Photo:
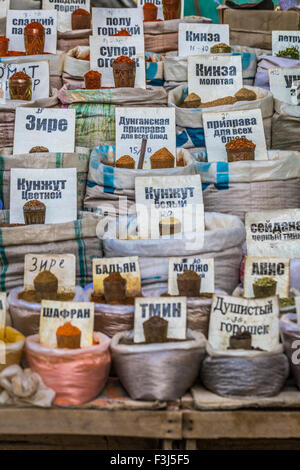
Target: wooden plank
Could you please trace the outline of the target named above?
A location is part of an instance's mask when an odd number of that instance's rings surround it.
[[[63,409],[53,408],[49,409],[27,408],[0,408],[0,434],[45,434],[49,435],[54,434],[60,434],[116,436],[132,436],[150,438],[155,438],[180,439],[182,434],[181,415],[179,411],[156,410],[154,411],[140,411],[126,410],[116,411],[81,409]]]
[[[190,439],[220,439],[224,438],[235,439],[293,439],[300,438],[300,410],[288,411],[266,411],[246,410],[240,411],[236,410],[232,411],[193,411],[183,410],[183,438]]]

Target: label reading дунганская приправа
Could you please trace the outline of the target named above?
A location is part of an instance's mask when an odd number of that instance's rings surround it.
[[[203,123],[207,153],[207,157],[208,161],[227,161],[226,143],[237,137],[244,137],[250,140],[256,145],[255,152],[255,160],[267,160],[268,156],[265,137],[261,109],[248,110],[217,113],[203,112]]]
[[[186,297],[162,297],[158,298],[146,297],[135,299],[134,324],[134,343],[141,343],[145,341],[145,337],[143,327],[143,323],[152,317],[157,316],[168,321],[167,338],[170,339],[186,339],[186,326],[187,320]]]
[[[200,175],[182,175],[178,176],[135,177],[135,187],[137,218],[139,233],[140,238],[149,238],[156,239],[162,236],[170,238],[170,234],[176,238],[181,239],[185,233],[197,233],[199,235],[198,244],[199,249],[204,241],[204,212],[201,181]]]
[[[20,154],[28,153],[33,146],[43,146],[48,148],[49,152],[74,152],[75,140],[75,117],[76,113],[75,109],[38,108],[27,108],[17,107],[16,111],[13,154]]]
[[[276,257],[279,255],[290,259],[295,258],[300,258],[300,209],[285,209],[283,210],[271,210],[256,212],[250,212],[246,213],[245,221],[247,249],[247,256],[253,256]]]
[[[272,93],[274,98],[288,104],[292,104],[291,89],[294,81],[300,80],[300,68],[275,68],[268,70],[269,76],[270,90]]]
[[[142,139],[147,138],[146,149],[144,159],[143,169],[147,169],[151,168],[149,157],[161,148],[165,147],[176,157],[175,115],[175,108],[144,107],[132,108],[117,107],[115,111],[116,141],[116,160],[124,155],[128,155],[135,159],[135,169],[139,161]]]
[[[173,295],[177,295],[179,294],[177,282],[177,277],[182,273],[187,270],[191,270],[196,272],[201,278],[200,292],[207,293],[213,293],[215,288],[214,281],[214,258],[208,258],[206,259],[202,258],[198,258],[194,256],[188,257],[170,257],[169,260],[168,283],[168,294]]]
[[[93,36],[112,36],[125,29],[130,35],[135,37],[139,36],[143,36],[143,12],[138,8],[92,8],[92,26]]]
[[[57,277],[58,281],[58,293],[75,293],[76,265],[76,259],[75,255],[71,254],[25,254],[24,271],[24,290],[27,291],[34,290],[34,279],[39,273],[45,270],[49,271]]]
[[[222,43],[229,45],[229,25],[211,24],[189,23],[179,23],[178,42],[178,57],[187,57],[191,55],[197,55],[210,54],[210,47],[214,46],[215,44]]]
[[[77,172],[76,168],[59,168],[55,169],[11,169],[10,194],[10,208],[9,215],[11,224],[16,223],[24,223],[24,219],[23,208],[24,204],[31,200],[38,200],[45,204],[46,208],[45,221],[46,224],[55,223],[63,223],[77,220]]]
[[[141,277],[138,257],[123,257],[121,258],[94,258],[92,262],[93,272],[93,287],[95,293],[104,294],[104,287],[103,282],[106,277],[115,272],[119,272],[122,277],[126,279],[126,297],[135,297],[141,294]]]
[[[248,299],[218,294],[214,294],[212,302],[210,317],[208,341],[214,349],[223,350],[228,350],[230,337],[242,332],[249,331],[251,335],[253,348],[259,348],[265,351],[271,351],[279,345],[279,300],[278,296],[274,296],[261,299]]]
[[[289,297],[289,289],[290,267],[290,260],[286,258],[254,257],[250,256],[246,256],[245,260],[244,275],[244,297],[248,298],[255,297],[253,289],[253,283],[258,280],[264,277],[269,277],[276,280],[276,294],[282,297]]]
[[[285,55],[281,56],[297,60],[300,59],[300,31],[272,31],[272,55],[277,56],[281,52],[285,52]],[[286,49],[292,49],[295,48],[293,51]],[[290,56],[291,52],[293,54]]]
[[[25,51],[24,34],[24,29],[27,24],[36,21],[42,24],[45,29],[45,41],[44,52],[56,54],[57,40],[57,11],[49,9],[48,11],[44,10],[10,10],[7,12],[6,27],[6,37],[10,39],[9,46],[9,51]]]
[[[40,61],[38,62],[14,63],[0,63],[0,81],[4,80],[5,82],[6,93],[5,94],[7,99],[10,99],[9,86],[9,79],[14,73],[18,72],[22,72],[27,74],[32,80],[32,95],[31,100],[33,101],[38,99],[47,98],[49,97],[50,84],[49,67],[49,61]]]
[[[42,6],[43,10],[57,10],[57,31],[62,32],[71,31],[72,29],[71,19],[73,11],[74,11],[80,8],[90,12],[90,0],[80,0],[80,4],[77,0],[42,0]]]
[[[201,55],[197,56],[188,56],[188,94],[194,93],[198,95],[203,103],[233,95],[243,87],[241,57],[228,55],[229,56],[215,55]]]
[[[80,329],[81,333],[81,338],[80,347],[88,347],[93,345],[94,317],[94,302],[64,302],[48,300],[42,300],[41,304],[40,327],[39,332],[41,344],[48,347],[57,347],[57,343],[56,332],[58,328],[66,323],[70,323]]]
[[[132,37],[112,37],[90,36],[90,69],[99,71],[102,75],[101,82],[102,86],[109,87],[115,87],[112,65],[113,61],[120,56],[127,56],[131,59],[135,60],[136,64],[135,87],[141,88],[145,88],[145,67],[144,44],[144,39],[142,36]]]

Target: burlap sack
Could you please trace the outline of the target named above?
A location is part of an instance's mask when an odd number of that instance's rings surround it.
[[[257,109],[261,109],[267,146],[269,149],[271,146],[271,119],[273,115],[273,98],[270,91],[255,87],[247,86],[245,87],[255,92],[257,96],[257,100],[253,101],[239,101],[232,105],[220,106],[209,108],[204,108],[204,110],[189,108],[180,108],[179,106],[188,94],[188,87],[181,85],[169,92],[168,99],[169,106],[174,107],[176,115],[176,132],[177,136],[176,143],[177,147],[183,147],[187,148],[196,147],[205,147],[204,132],[202,118],[202,112],[224,112]]]
[[[9,209],[10,205],[10,170],[18,168],[40,169],[59,168],[77,168],[77,207],[80,211],[83,207],[83,201],[85,194],[86,183],[88,171],[90,150],[88,149],[78,147],[75,153],[41,153],[12,155],[12,148],[4,149],[3,153],[0,156],[0,201],[2,201],[2,209]]]
[[[92,35],[92,30],[90,29],[88,30],[75,30],[63,32],[57,32],[57,49],[61,51],[68,51],[78,46],[89,46],[89,36]]]
[[[8,297],[9,307],[9,311],[12,321],[12,325],[15,329],[19,331],[26,337],[30,335],[37,334],[39,331],[41,308],[41,303],[28,302],[23,300],[18,299],[19,293],[23,291],[23,286],[12,289],[10,292]],[[79,302],[83,301],[83,291],[80,286],[76,286],[74,302]]]
[[[0,372],[9,366],[13,365],[17,365],[20,363],[23,351],[25,341],[25,337],[21,333],[15,329],[9,326],[5,327],[5,335],[9,342],[5,346],[5,364],[0,363]],[[1,348],[3,347],[1,343]],[[1,353],[2,356],[2,350]]]
[[[212,392],[225,397],[236,396],[273,396],[278,394],[282,389],[289,374],[289,367],[288,360],[283,351],[283,346],[279,345],[274,351],[269,351],[227,350],[228,351],[214,350],[208,342],[207,347],[207,357],[203,360],[200,377],[206,388]]]
[[[28,253],[43,253],[47,254],[52,253],[70,253],[76,255],[76,275],[77,283],[83,287],[92,279],[92,267],[91,259],[94,257],[102,257],[102,241],[96,237],[96,229],[99,219],[97,215],[89,213],[79,213],[78,220],[72,222],[57,224],[33,225],[10,227],[0,227],[0,285],[1,291],[9,290],[22,284],[24,272],[24,256]],[[0,211],[0,224],[7,224],[9,221],[9,211]]]
[[[269,79],[269,75],[268,70],[272,68],[300,68],[300,60],[294,60],[281,57],[278,57],[270,55],[262,55],[258,61],[256,74],[255,79],[255,86],[267,89],[270,89]]]
[[[300,106],[290,105],[284,103],[278,100],[274,99],[275,108],[275,112],[272,119],[272,147],[275,149],[288,150],[292,150],[299,151],[300,145],[300,135],[299,131],[300,127]]]
[[[226,162],[196,162],[197,170],[201,176],[205,211],[226,213],[238,215],[244,223],[245,213],[253,211],[300,208],[300,152],[280,151],[268,151],[269,160],[261,161],[247,161],[230,163]]]
[[[299,357],[300,335],[300,328],[297,322],[297,315],[292,313],[293,314],[287,314],[282,316],[280,320],[280,333],[285,352],[289,360],[290,365],[292,373],[294,377],[298,388],[300,389],[300,364]]]
[[[177,156],[183,159],[186,165],[183,167],[178,166],[172,169],[157,169],[153,170],[149,169],[139,170],[115,168],[101,163],[107,161],[107,155],[109,147],[114,153],[115,147],[101,146],[92,150],[84,205],[85,210],[89,210],[96,211],[100,214],[106,214],[111,217],[114,218],[120,215],[132,214],[136,214],[135,199],[135,178],[138,176],[149,176],[160,175],[164,176],[191,175],[195,174],[195,163],[187,150],[183,149],[179,150]]]
[[[129,219],[128,236],[134,239],[119,240],[114,237],[117,232],[116,227],[124,222],[121,218],[107,223],[105,219],[101,219],[97,228],[97,235],[103,239],[104,257],[133,256],[139,256],[141,275],[143,285],[148,284],[165,283],[165,291],[167,291],[168,269],[168,257],[196,256],[200,258],[214,258],[215,268],[215,288],[231,293],[239,281],[239,272],[242,255],[242,246],[245,240],[245,227],[238,217],[229,215],[205,212],[205,226],[204,243],[202,248],[198,247],[199,236],[190,233],[182,236],[182,239],[136,239],[136,221],[134,217]]]
[[[181,398],[186,391],[192,386],[199,372],[205,352],[205,347],[206,341],[204,337],[201,333],[195,331],[187,330],[187,340],[185,341],[151,344],[134,344],[130,345],[122,344],[123,339],[128,339],[133,337],[133,331],[129,331],[116,334],[112,339],[111,344],[112,361],[118,376],[122,384],[132,399],[145,400],[175,400]]]

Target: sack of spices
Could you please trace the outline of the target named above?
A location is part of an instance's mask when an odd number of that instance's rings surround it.
[[[0,349],[0,359],[3,354],[5,355],[4,359],[5,363],[0,362],[0,371],[4,370],[8,366],[16,364],[19,365],[21,360],[22,355],[25,342],[25,337],[18,331],[10,326],[6,326],[4,336],[0,335],[0,342],[1,340]],[[3,342],[5,346],[5,351],[3,351]]]
[[[300,68],[300,60],[296,60],[280,57],[269,55],[264,55],[259,58],[259,60],[257,65],[257,69],[255,79],[255,86],[262,87],[260,88],[270,89],[269,79],[269,75],[268,70],[275,68]]]
[[[57,348],[51,348],[40,344],[39,335],[30,336],[26,338],[25,351],[27,360],[32,370],[40,375],[45,385],[54,390],[56,394],[54,404],[64,406],[80,405],[89,402],[99,394],[105,386],[109,375],[111,359],[109,350],[110,340],[107,336],[98,332],[94,332],[94,344],[89,347],[75,349]]]
[[[89,46],[89,36],[93,34],[91,29],[78,29],[80,30],[75,30],[62,32],[58,31],[57,34],[57,48],[58,50],[66,52],[78,46]]]
[[[9,225],[9,210],[0,211],[0,285],[1,291],[9,290],[22,284],[24,272],[24,255],[28,253],[46,254],[53,253],[68,253],[76,255],[76,278],[78,285],[84,287],[92,278],[92,271],[91,260],[93,256],[102,258],[102,241],[97,238],[96,233],[96,228],[99,221],[99,215],[83,212],[79,212],[77,220],[72,222],[55,224],[35,225],[27,225],[25,231],[22,225],[19,226]]]
[[[249,350],[238,349],[225,351],[213,349],[209,343],[207,345],[207,355],[202,364],[200,377],[205,387],[212,392],[225,397],[236,396],[275,396],[281,391],[289,374],[289,367],[288,360],[283,351],[283,346],[279,345],[275,350],[271,351]]]
[[[63,73],[63,83],[70,89],[75,89],[84,88],[84,76],[90,69],[90,48],[87,46],[77,46],[66,53],[64,62]]]
[[[300,106],[294,105],[289,105],[282,102],[278,100],[274,99],[275,108],[275,112],[272,119],[272,147],[276,149],[287,150],[292,150],[299,151],[300,145],[300,135],[299,131],[300,121]]]
[[[297,321],[297,315],[292,313],[281,316],[280,322],[280,333],[285,352],[289,360],[290,365],[292,374],[295,379],[297,387],[300,389],[300,368],[299,353],[300,327]]]
[[[133,331],[129,331],[118,333],[112,338],[111,345],[112,360],[117,374],[122,384],[132,399],[141,400],[175,400],[181,398],[184,394],[193,384],[199,372],[205,352],[206,339],[201,333],[187,329],[187,339],[178,341],[169,341],[165,343],[139,344],[132,343]]]

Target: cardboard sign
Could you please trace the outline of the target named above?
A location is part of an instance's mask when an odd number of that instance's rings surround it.
[[[183,57],[187,57],[191,55],[201,55],[210,54],[210,49],[214,44],[223,43],[229,45],[229,25],[210,24],[190,23],[179,23],[178,46],[178,56]]]
[[[92,26],[93,36],[112,36],[118,33],[120,30],[125,29],[130,34],[135,37],[138,36],[143,36],[143,11],[138,8],[92,8]]]
[[[42,300],[41,304],[40,327],[39,333],[40,337],[40,343],[45,346],[54,348],[57,347],[57,343],[56,332],[59,327],[69,322],[81,330],[81,340],[80,347],[88,347],[93,345],[94,317],[94,303],[90,302],[64,302],[48,300]]]
[[[49,96],[50,85],[49,68],[49,61],[40,61],[38,62],[14,63],[0,63],[0,80],[5,82],[5,95],[7,99],[10,99],[9,88],[9,79],[14,73],[19,72],[23,72],[30,76],[32,80],[32,101],[43,98],[48,98]]]
[[[134,326],[134,343],[140,343],[145,342],[145,338],[143,324],[153,316],[158,316],[168,321],[167,338],[170,339],[186,339],[186,317],[187,313],[186,304],[186,297],[162,297],[158,298],[146,297],[135,299]]]
[[[122,277],[126,279],[126,297],[135,297],[141,295],[141,277],[138,257],[124,257],[120,258],[94,258],[92,262],[93,270],[93,283],[94,291],[97,293],[104,294],[104,287],[103,282],[106,277],[115,272],[119,272]]]
[[[0,18],[5,18],[9,9],[10,4],[10,0],[0,0]]]
[[[43,146],[48,148],[49,152],[74,152],[75,140],[75,117],[76,113],[75,109],[39,108],[26,108],[18,107],[16,111],[13,154],[20,154],[27,153],[35,146]]]
[[[300,68],[277,68],[273,69],[268,70],[269,75],[270,89],[275,99],[277,99],[283,102],[288,104],[292,104],[291,88],[294,81],[300,80]]]
[[[279,52],[284,51],[288,48],[292,48],[294,47],[298,50],[300,59],[300,31],[272,31],[272,55],[276,57]]]
[[[34,290],[34,280],[37,275],[44,270],[50,271],[58,278],[58,293],[70,293],[75,292],[76,266],[76,257],[72,254],[25,254],[24,271],[24,291]]]
[[[0,338],[3,337],[6,325],[6,304],[7,300],[6,293],[4,292],[0,292]],[[1,352],[0,355],[1,357]],[[1,360],[0,363],[1,365]]]
[[[11,169],[10,194],[10,223],[24,223],[23,207],[26,202],[33,199],[42,201],[46,206],[46,215],[45,224],[70,222],[77,219],[77,172],[76,168],[56,169]]]
[[[248,299],[218,294],[214,294],[213,297],[211,309],[208,340],[212,347],[219,350],[227,350],[229,346],[230,337],[235,335],[239,332],[250,331],[252,342],[252,348],[259,348],[265,351],[271,351],[279,345],[279,300],[278,296],[274,296],[261,299]]]
[[[213,113],[207,112],[203,114],[203,123],[208,161],[227,161],[226,143],[237,137],[244,137],[250,140],[256,145],[255,152],[255,160],[267,160],[268,156],[264,131],[261,109],[253,109],[251,110],[235,111],[231,112]]]
[[[42,8],[45,10],[57,10],[57,30],[61,32],[72,31],[71,21],[72,12],[80,8],[90,12],[90,0],[80,0],[80,4],[77,0],[42,0]]]
[[[276,294],[282,297],[288,297],[289,295],[290,260],[286,258],[277,258],[255,257],[247,256],[245,260],[244,277],[244,297],[248,298],[255,297],[253,289],[253,283],[259,279],[266,277],[270,277],[277,281],[276,290]]]
[[[140,36],[136,37],[108,37],[90,36],[90,69],[99,71],[102,75],[102,86],[109,87],[115,87],[112,66],[113,60],[122,55],[127,56],[136,61],[136,66],[135,87],[145,88],[145,68],[144,45],[144,38]]]
[[[7,12],[6,29],[6,37],[10,38],[9,47],[9,51],[25,51],[24,34],[24,29],[27,24],[36,21],[42,24],[45,29],[45,41],[44,52],[56,54],[57,36],[57,12],[52,10],[50,6],[48,10],[10,10]]]
[[[180,239],[184,233],[196,232],[203,235],[204,233],[204,213],[201,182],[200,175],[183,175],[179,176],[135,177],[135,187],[137,214],[137,219],[139,230],[139,234],[141,238],[160,238],[160,227],[166,227],[169,223],[170,217],[174,222],[174,235],[171,236]],[[170,235],[164,234],[163,238],[171,238]],[[166,233],[166,228],[161,230]]]
[[[250,212],[246,213],[245,223],[246,229],[247,252],[248,256],[253,256],[276,257],[279,255],[290,259],[295,258],[300,258],[300,209],[287,209],[283,210],[271,210],[255,212]]]
[[[197,94],[203,103],[228,96],[232,96],[243,87],[241,56],[200,55],[199,55],[197,56],[188,56],[188,92]]]
[[[177,277],[186,270],[190,270],[194,271],[201,277],[200,292],[207,293],[214,293],[215,289],[214,282],[214,258],[207,259],[191,256],[189,257],[170,257],[169,260],[168,283],[168,294],[173,295],[177,295],[179,294],[177,282]]]
[[[145,107],[131,108],[117,107],[115,110],[116,134],[116,160],[124,155],[130,155],[136,162],[135,168],[137,168],[140,154],[142,139],[146,137],[147,143],[143,168],[151,168],[149,157],[158,150],[165,147],[173,154],[176,160],[176,144],[175,121],[175,108],[167,108]]]

